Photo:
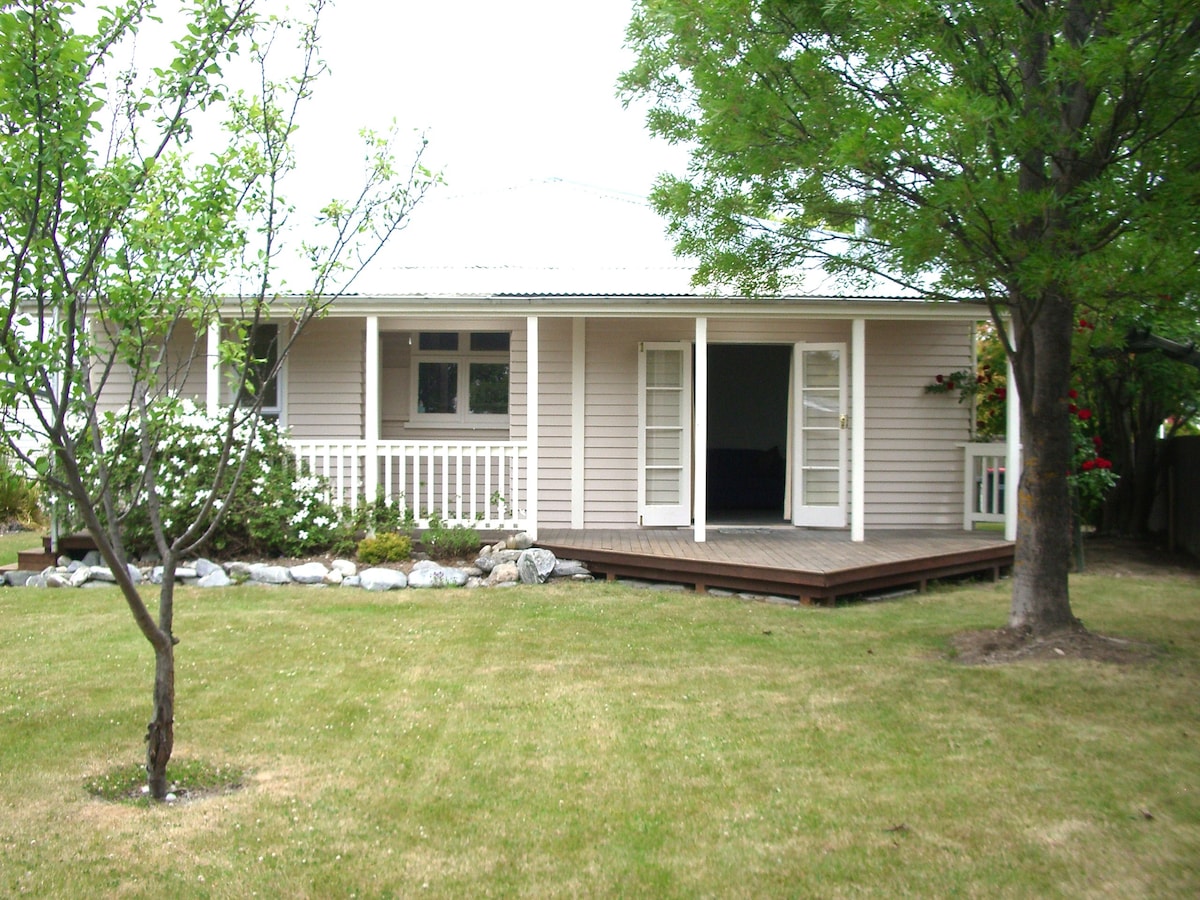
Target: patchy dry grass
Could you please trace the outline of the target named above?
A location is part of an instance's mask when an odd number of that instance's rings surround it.
[[[376,595],[358,591],[250,588],[181,592],[177,759],[243,770],[244,789],[151,809],[98,800],[85,788],[89,780],[138,761],[149,704],[151,657],[114,590],[0,592],[0,893],[48,896],[609,896],[1194,896],[1200,888],[1200,582],[1184,572],[1162,580],[1082,576],[1074,581],[1076,610],[1090,628],[1153,645],[1156,653],[1137,666],[1065,659],[986,667],[957,666],[947,654],[954,633],[1004,624],[1008,585],[958,588],[881,604],[805,609],[603,585]]]

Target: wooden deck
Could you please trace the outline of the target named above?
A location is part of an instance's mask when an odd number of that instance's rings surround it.
[[[864,542],[852,543],[849,532],[777,527],[710,527],[705,544],[693,542],[691,529],[542,530],[537,543],[561,557],[581,560],[596,574],[610,578],[625,577],[686,584],[700,591],[716,588],[796,598],[802,602],[831,602],[840,597],[876,593],[907,586],[923,589],[930,580],[976,574],[997,578],[1013,565],[1014,545],[995,532],[935,531],[869,531]]]

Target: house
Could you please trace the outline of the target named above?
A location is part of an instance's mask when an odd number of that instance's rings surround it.
[[[1003,495],[998,473],[1017,471],[1015,422],[1008,445],[971,445],[971,406],[924,390],[939,373],[973,368],[975,325],[987,312],[976,304],[935,304],[886,284],[850,293],[817,270],[789,296],[755,299],[693,288],[690,267],[672,255],[659,218],[638,199],[553,180],[419,210],[417,227],[392,250],[404,258],[376,268],[299,337],[276,382],[268,386],[266,410],[289,427],[297,455],[329,480],[335,496],[350,504],[383,494],[427,516],[499,529],[688,529],[699,543],[716,523],[750,523],[847,530],[857,542],[871,529],[960,529],[990,519],[1015,529],[1015,490]],[[214,355],[208,370],[192,372],[184,390],[212,406],[229,401]],[[283,311],[254,336],[264,354],[290,325]]]

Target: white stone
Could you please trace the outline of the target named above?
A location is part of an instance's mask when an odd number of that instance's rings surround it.
[[[532,547],[533,543],[532,539],[527,532],[520,532],[511,539],[511,549],[520,550],[526,550]]]
[[[376,567],[366,569],[357,576],[360,580],[361,586],[367,591],[386,591],[405,588],[408,582],[404,573],[397,570]]]
[[[344,588],[355,588],[362,587],[361,578],[358,574],[349,576],[345,576],[342,581],[341,586]]]
[[[331,569],[335,571],[340,572],[342,576],[351,576],[357,574],[357,567],[355,563],[351,561],[343,559],[336,559],[331,562]]]
[[[583,575],[590,575],[590,573],[582,563],[576,560],[560,560],[556,561],[554,568],[552,573],[554,577],[573,577]]]
[[[232,580],[221,567],[216,567],[200,578],[197,582],[198,586],[207,588],[224,587],[234,584]]]
[[[91,580],[92,574],[92,569],[87,566],[81,566],[71,572],[68,582],[71,587],[79,587]]]
[[[323,584],[334,586],[341,585],[346,577],[353,577],[344,575],[341,571],[336,568],[331,568],[326,574],[323,579]]]
[[[468,578],[467,574],[460,569],[442,566],[432,561],[426,560],[417,563],[410,572],[408,578],[408,587],[413,588],[436,588],[453,586],[458,587],[465,585]]]
[[[47,588],[61,588],[69,586],[69,580],[67,576],[54,572],[43,577]]]
[[[547,581],[556,564],[556,558],[552,552],[544,549],[534,548],[523,551],[517,562],[517,566],[521,582],[525,584],[539,584]]]
[[[323,583],[330,570],[319,562],[309,562],[289,568],[288,572],[292,580],[301,584],[318,584]]]
[[[291,580],[286,567],[261,564],[250,565],[250,580],[257,583],[280,585],[289,583]]]
[[[516,562],[504,562],[495,566],[489,575],[486,582],[489,586],[493,586],[516,583],[519,579],[519,574]]]
[[[213,571],[222,567],[206,558],[200,558],[195,561],[194,566],[196,573],[199,578],[203,578],[207,576]]]

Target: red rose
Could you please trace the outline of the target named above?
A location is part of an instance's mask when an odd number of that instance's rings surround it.
[[[977,376],[977,384],[981,384],[985,382],[985,380],[986,380],[984,375],[981,374]]]
[[[937,374],[935,377],[935,381],[939,384],[943,383],[945,377],[941,374]]]
[[[1082,420],[1086,420],[1090,419],[1092,415],[1092,411],[1088,408],[1078,409],[1078,417]]]
[[[1078,398],[1078,392],[1074,389],[1070,389],[1068,392],[1069,399],[1074,400]]]
[[[1069,404],[1068,409],[1069,413],[1073,415],[1078,412],[1078,407],[1074,404]]]
[[[956,389],[955,382],[952,380],[947,383],[947,389],[951,391]]]
[[[1096,467],[1102,469],[1112,469],[1112,462],[1105,458],[1096,458],[1095,463]]]
[[[1090,471],[1097,466],[1097,461],[1093,459],[1088,459],[1083,462],[1081,467],[1083,471]]]
[[[1095,447],[1098,449],[1104,444],[1100,435],[1095,435],[1092,440]]]
[[[1002,400],[1006,399],[1006,388],[1002,387],[997,387],[994,392],[994,394],[998,399]]]

